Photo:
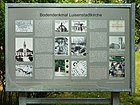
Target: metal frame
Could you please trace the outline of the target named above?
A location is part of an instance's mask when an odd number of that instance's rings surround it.
[[[9,7],[20,7],[25,8],[26,6],[26,8],[30,7],[28,8],[33,7],[39,7],[37,8],[49,7],[47,8],[54,7],[52,8],[56,7],[59,8],[66,7],[75,8],[73,7],[78,8],[80,7],[81,8],[85,7],[83,8],[91,8],[89,7],[94,8],[92,7],[97,8],[95,7],[102,8],[106,8],[110,7],[117,8],[127,8],[125,7],[131,8],[133,4],[82,4],[78,3],[72,4],[68,4],[54,3],[6,3],[6,7],[8,8]]]
[[[92,7],[97,8],[95,7],[102,8],[109,8],[107,7],[114,8],[130,8],[130,12],[131,18],[130,16],[131,21],[130,30],[131,28],[130,33],[131,36],[130,41],[131,42],[130,45],[131,47],[130,56],[131,63],[130,68],[131,77],[130,78],[130,89],[88,89],[80,90],[80,91],[98,91],[120,92],[120,91],[125,92],[131,92],[131,95],[135,90],[135,57],[134,42],[135,44],[134,40],[134,36],[135,24],[134,25],[135,21],[135,4],[66,4],[68,5],[64,4],[60,4],[54,3],[53,4],[49,3],[48,4],[44,3],[38,3],[40,4],[36,3],[6,3],[5,5],[5,9],[6,13],[5,18],[6,23],[5,24],[5,36],[8,37],[8,8],[16,7],[16,8],[20,7],[21,8],[29,8],[33,7],[40,8],[46,7],[51,8],[51,7],[53,8],[55,7],[60,8],[64,7],[77,8],[94,8]],[[5,37],[6,46],[5,44],[6,48],[6,61],[5,59],[6,66],[6,70],[7,72],[9,68],[7,68],[8,66],[8,53],[7,55],[8,49],[8,44],[7,46],[8,41]],[[57,90],[57,89],[53,91],[79,91],[74,89],[75,90],[71,89],[59,89]],[[8,81],[8,77],[6,77],[6,81]],[[52,91],[52,89],[48,89],[48,91]],[[31,90],[34,91],[34,90],[35,89]],[[17,91],[19,90],[14,90]]]
[[[119,105],[120,103],[120,97],[119,99],[120,94],[119,92],[127,91],[128,93],[128,90],[131,94],[131,96],[133,92],[134,94],[135,88],[135,59],[134,38],[135,32],[134,34],[135,26],[135,4],[79,4],[66,4],[68,5],[62,4],[58,4],[52,3],[54,4],[34,3],[17,3],[19,4],[11,3],[7,3],[5,6],[6,15],[5,16],[5,30],[6,28],[5,34],[7,38],[8,34],[8,8],[16,7],[27,8],[35,7],[40,8],[47,7],[51,8],[55,7],[60,8],[64,7],[77,8],[97,8],[95,7],[102,8],[109,8],[107,7],[114,8],[130,8],[130,12],[131,18],[130,16],[131,21],[130,30],[130,47],[131,45],[130,58],[131,61],[130,70],[131,75],[130,80],[130,89],[96,89],[80,90],[81,92],[84,91],[106,91],[111,92],[111,98],[74,98],[27,98],[26,93],[20,93],[19,96],[19,105],[34,104],[38,104],[38,103],[42,104],[46,103],[47,104],[63,103],[64,104],[104,104]],[[7,63],[8,65],[8,53],[7,55],[8,50],[8,46],[6,43],[6,61],[5,59],[6,67],[6,72],[8,68],[9,70]],[[70,90],[63,89],[59,90],[53,90],[56,91],[80,91],[78,90]],[[5,42],[8,43],[8,41],[5,37]],[[51,89],[47,91],[52,91]],[[7,78],[6,76],[6,80],[8,80]],[[15,91],[17,91],[16,89]],[[34,91],[33,89],[32,91]]]

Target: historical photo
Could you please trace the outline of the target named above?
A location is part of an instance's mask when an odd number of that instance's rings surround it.
[[[123,56],[110,56],[109,59],[109,76],[112,77],[125,77],[125,57]]]
[[[110,20],[109,23],[109,32],[125,32],[125,21],[123,20]]]
[[[124,50],[125,48],[125,36],[109,36],[109,48],[115,50]]]
[[[87,32],[87,20],[72,20],[71,23],[71,32]]]
[[[69,32],[69,20],[55,20],[55,31],[58,32]]]
[[[16,53],[15,51],[16,55],[15,53],[15,58],[17,62],[32,62],[33,60],[33,38],[16,38],[15,41],[15,45]]]
[[[16,77],[32,77],[33,75],[33,66],[31,65],[17,65],[15,66],[16,70]]]
[[[15,20],[15,32],[33,32],[33,20]]]
[[[69,64],[70,63],[69,59],[63,59],[65,60],[58,59],[60,60],[55,60],[55,76],[69,76],[69,67],[70,69]]]
[[[87,62],[83,60],[79,60],[81,61],[71,61],[71,76],[74,77],[86,77],[87,75]]]
[[[59,36],[60,37],[55,37],[55,53],[54,51],[55,55],[59,55],[57,56],[61,55],[59,56],[63,55],[67,55],[65,56],[69,55],[69,37]]]
[[[71,53],[72,55],[81,56],[86,56],[87,52],[86,45],[86,38],[84,37],[71,37]]]

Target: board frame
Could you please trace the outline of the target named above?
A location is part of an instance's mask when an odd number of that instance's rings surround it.
[[[68,8],[66,7],[75,8],[106,8],[129,8],[130,10],[130,30],[131,28],[130,33],[130,64],[131,64],[130,67],[130,88],[128,89],[119,89],[113,88],[115,89],[84,89],[78,90],[74,89],[57,89],[53,90],[51,89],[46,91],[105,91],[122,92],[126,91],[129,92],[134,92],[135,90],[135,50],[134,46],[135,42],[134,40],[135,32],[135,4],[58,4],[52,3],[54,4],[48,3],[49,4],[43,3],[12,3],[6,3],[5,6],[5,52],[7,53],[5,53],[6,75],[8,71],[9,70],[11,69],[8,66],[8,61],[9,57],[8,52],[8,21],[8,9],[11,8],[35,8],[33,7],[42,8],[46,7],[53,8],[64,8],[62,7]],[[8,82],[6,82],[6,90],[9,91],[8,84],[9,86]],[[31,89],[33,90],[28,90],[31,91],[39,91],[41,90]],[[6,81],[10,81],[9,80],[9,78],[6,76]],[[17,90],[12,90],[15,91]],[[24,89],[23,91],[25,91]]]

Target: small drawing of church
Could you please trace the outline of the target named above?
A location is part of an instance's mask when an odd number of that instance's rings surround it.
[[[71,31],[74,32],[87,32],[87,21],[85,20],[72,20],[71,23],[72,21],[71,27]]]
[[[16,60],[19,62],[24,62],[33,61],[33,51],[27,48],[26,46],[26,42],[24,40],[23,47],[23,48],[18,49],[16,52]]]
[[[76,31],[81,31],[81,33],[84,29],[84,27],[83,23],[77,22],[79,23],[75,23],[74,26]]]
[[[56,28],[56,32],[68,32],[68,30],[66,26],[62,24],[64,23],[60,22],[62,23]]]

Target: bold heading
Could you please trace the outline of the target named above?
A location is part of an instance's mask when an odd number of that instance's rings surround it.
[[[77,13],[79,14],[73,13],[64,13],[66,14],[60,13],[40,13],[40,17],[102,17],[102,14],[96,13],[97,14],[91,13]]]

